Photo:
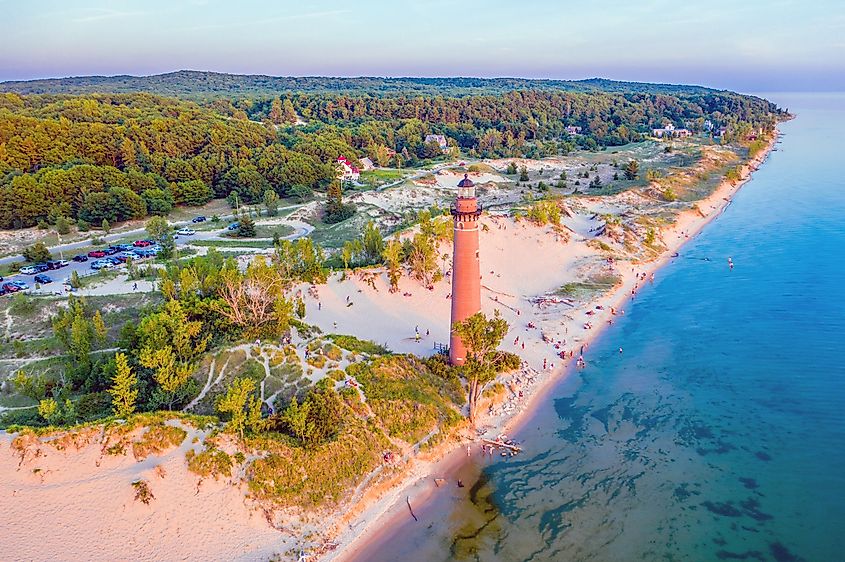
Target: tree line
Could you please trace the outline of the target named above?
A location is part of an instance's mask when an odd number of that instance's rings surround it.
[[[578,147],[592,150],[642,139],[651,128],[668,122],[702,131],[706,125],[727,129],[740,138],[757,129],[770,130],[782,114],[773,104],[759,98],[726,92],[694,91],[676,95],[639,92],[615,93],[526,90],[467,96],[402,95],[379,97],[371,94],[303,93],[260,99],[211,99],[200,103],[146,94],[36,95],[0,94],[0,228],[23,228],[43,222],[76,221],[80,228],[167,213],[176,205],[201,205],[216,197],[250,204],[262,201],[269,189],[281,197],[307,198],[316,190],[325,191],[337,176],[336,160],[341,154],[353,160],[366,155],[379,165],[412,166],[443,155],[438,143],[424,141],[428,134],[445,134],[453,157],[461,153],[481,157],[539,157],[565,153]],[[351,214],[333,195],[338,204],[331,215],[341,221]],[[581,128],[579,134],[566,133],[569,126]]]
[[[242,203],[260,202],[268,189],[280,195],[306,197],[314,190],[324,189],[336,177],[335,160],[341,153],[355,159],[356,151],[331,131],[300,135],[287,144],[280,142],[274,128],[242,119],[231,119],[194,103],[143,94],[78,96],[20,96],[7,94],[0,95],[0,228],[23,228],[45,221],[53,224],[61,217],[98,226],[104,218],[110,222],[168,213],[175,205],[202,205],[212,199],[236,194]]]

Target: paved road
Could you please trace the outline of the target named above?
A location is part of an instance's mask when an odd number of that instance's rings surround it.
[[[92,246],[90,239],[50,247],[49,249],[56,259],[60,258],[63,253],[65,259],[69,259],[75,254],[88,252],[81,252],[80,250],[88,248]],[[135,229],[117,232],[104,236],[99,236],[106,242],[106,246],[110,243],[126,238],[136,237],[141,238],[146,237],[146,232],[144,228]],[[0,258],[0,265],[3,265],[19,261],[24,261],[23,255],[14,255]],[[170,223],[175,227],[188,226],[192,225],[190,220]],[[229,215],[221,217],[222,220],[230,220],[233,215]]]

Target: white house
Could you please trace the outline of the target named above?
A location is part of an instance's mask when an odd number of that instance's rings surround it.
[[[680,129],[676,129],[673,124],[669,123],[664,128],[656,129],[652,129],[653,136],[659,138],[673,138],[688,137],[692,135],[691,131],[684,128]]]
[[[337,162],[339,169],[340,179],[343,181],[358,181],[361,171],[342,155],[338,157]]]
[[[566,133],[570,135],[577,135],[581,134],[582,128],[579,126],[572,126],[570,125],[565,128]]]
[[[432,142],[437,143],[441,150],[441,151],[445,151],[447,148],[447,141],[445,135],[441,135],[427,134],[424,140],[424,143],[427,144]]]

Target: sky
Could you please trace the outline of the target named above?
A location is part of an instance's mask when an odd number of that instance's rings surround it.
[[[278,0],[0,0],[0,81],[87,75],[147,75],[186,69],[245,74],[351,76],[501,76],[565,79],[600,77],[622,80],[694,84],[746,92],[845,90],[845,0],[453,0]]]

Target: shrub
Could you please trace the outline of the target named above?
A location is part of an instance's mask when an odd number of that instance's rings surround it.
[[[140,501],[146,505],[149,505],[150,502],[155,499],[151,491],[149,484],[146,480],[135,480],[132,484],[136,491],[135,496],[135,501]]]
[[[16,293],[12,298],[11,304],[9,309],[11,313],[17,316],[26,316],[32,314],[35,310],[36,306],[33,299],[23,293]]]
[[[211,476],[216,480],[221,476],[230,477],[233,465],[232,458],[226,452],[214,447],[207,447],[205,450],[197,454],[193,449],[188,450],[186,454],[186,458],[188,465],[188,469],[198,475],[205,478]]]
[[[342,358],[342,351],[337,345],[327,344],[323,347],[323,352],[328,359],[334,361],[340,361]]]
[[[346,379],[346,374],[343,370],[339,369],[331,369],[326,373],[329,378],[336,381],[342,381]]]
[[[82,395],[77,402],[77,414],[82,421],[91,421],[104,418],[110,416],[112,412],[111,407],[111,396],[106,392],[97,392]]]
[[[43,242],[38,242],[33,245],[26,248],[23,252],[23,256],[26,261],[37,263],[38,262],[43,262],[51,260],[52,256],[48,248]]]
[[[133,454],[138,461],[142,460],[151,454],[160,454],[165,451],[182,443],[187,435],[186,431],[180,428],[159,423],[150,426],[143,435],[140,441],[133,442],[132,446]]]

